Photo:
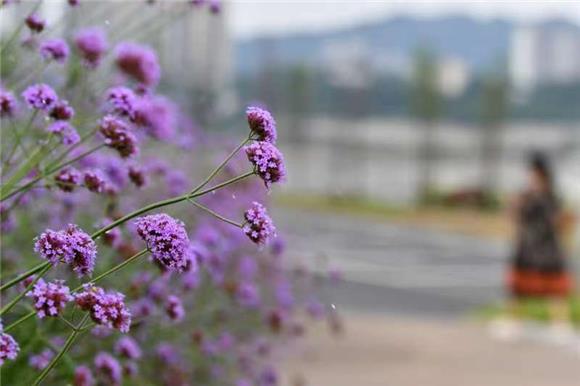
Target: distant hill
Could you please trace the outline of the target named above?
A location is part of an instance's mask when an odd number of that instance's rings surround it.
[[[333,58],[328,52],[341,51],[341,44],[346,49],[354,47],[371,53],[370,58],[381,58],[392,67],[407,67],[415,51],[422,46],[428,46],[441,55],[461,58],[477,73],[489,68],[506,59],[510,41],[510,36],[515,26],[511,21],[499,20],[486,22],[463,16],[449,16],[429,19],[407,17],[398,17],[339,30],[271,37],[264,37],[238,41],[235,46],[236,62],[238,73],[249,74],[257,72],[263,65],[263,61],[285,65],[305,64],[315,66],[322,66]],[[550,21],[545,24],[569,24],[563,21]],[[580,28],[570,24],[574,28]]]

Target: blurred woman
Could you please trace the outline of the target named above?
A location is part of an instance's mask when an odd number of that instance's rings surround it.
[[[572,275],[569,270],[561,240],[562,229],[567,220],[554,189],[553,174],[547,157],[540,152],[531,153],[528,163],[528,178],[527,185],[511,207],[511,213],[516,225],[516,241],[513,255],[510,261],[507,284],[512,297],[510,308],[511,316],[519,319],[521,312],[521,300],[529,298],[541,298],[547,300],[550,317],[554,327],[560,333],[572,332],[568,302],[568,297],[572,291],[573,283]]]

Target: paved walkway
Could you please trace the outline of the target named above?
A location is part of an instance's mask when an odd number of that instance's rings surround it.
[[[332,337],[324,326],[316,327],[301,346],[301,351],[287,364],[285,385],[297,385],[299,379],[304,379],[303,385],[316,386],[580,386],[580,352],[533,342],[509,343],[498,342],[488,337],[485,326],[465,321],[422,320],[375,315],[347,314],[345,318],[345,334],[338,337]]]

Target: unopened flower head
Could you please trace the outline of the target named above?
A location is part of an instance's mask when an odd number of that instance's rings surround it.
[[[75,112],[73,108],[69,105],[68,101],[64,100],[58,100],[54,105],[50,111],[49,114],[50,117],[56,120],[70,120],[74,116]]]
[[[90,191],[96,193],[101,193],[105,191],[106,187],[106,181],[102,173],[98,170],[87,170],[83,172],[83,181],[86,188]]]
[[[26,296],[31,297],[34,303],[33,305],[36,310],[38,317],[42,319],[47,316],[52,317],[58,316],[62,311],[68,302],[74,300],[70,293],[70,289],[64,284],[64,281],[56,280],[57,281],[47,283],[43,279],[39,279],[33,287],[31,291],[27,292]]]
[[[160,69],[156,54],[150,47],[135,43],[123,42],[118,45],[116,49],[116,65],[127,75],[146,86],[154,86],[158,83],[160,76]]]
[[[188,264],[187,251],[189,239],[183,223],[179,220],[175,219],[168,215],[163,213],[138,218],[135,223],[137,227],[137,232],[141,238],[145,241],[154,258],[163,268],[174,271],[183,272]]]
[[[17,104],[16,97],[15,99],[14,94],[1,88],[0,89],[0,117],[13,117],[16,110]]]
[[[43,19],[36,14],[33,13],[28,16],[25,20],[25,22],[28,28],[34,33],[39,33],[43,31],[45,27],[45,23],[44,19]]]
[[[95,386],[95,381],[93,375],[89,367],[85,366],[86,365],[81,365],[76,368],[74,373],[73,384],[75,386]]]
[[[97,372],[101,374],[104,379],[106,379],[106,384],[111,385],[120,385],[122,380],[122,368],[119,362],[111,355],[105,352],[99,352],[95,358],[94,363]]]
[[[48,132],[55,134],[61,138],[61,143],[65,145],[72,145],[76,144],[80,142],[80,136],[76,130],[69,122],[65,121],[56,121],[48,126],[47,129]]]
[[[268,142],[263,141],[259,141],[249,145],[244,148],[249,161],[253,164],[255,172],[261,177],[268,188],[270,187],[272,183],[281,182],[285,181],[286,172],[283,157],[280,151],[275,146]]]
[[[130,89],[126,87],[118,86],[120,87],[114,87],[108,90],[106,96],[108,102],[111,106],[114,113],[124,116],[129,116],[127,117],[133,118],[136,110],[138,99],[137,95]]]
[[[174,295],[169,295],[166,301],[165,308],[166,313],[170,319],[177,322],[183,320],[185,313],[182,303],[180,298]]]
[[[124,295],[118,292],[113,291],[109,292],[105,292],[102,288],[94,286],[86,283],[83,287],[83,291],[74,296],[77,304],[82,310],[90,312],[91,318],[96,323],[111,328],[117,329],[124,333],[128,332],[131,324],[131,314],[129,310],[125,305],[124,300]]]
[[[67,192],[73,192],[79,184],[81,179],[81,175],[79,171],[73,167],[65,167],[58,172],[54,177],[55,183],[62,191]]]
[[[74,40],[75,45],[84,61],[87,66],[91,68],[96,68],[99,64],[103,55],[107,49],[108,45],[105,33],[101,28],[92,27],[81,30],[75,35]]]
[[[58,97],[55,91],[49,86],[45,84],[41,83],[39,84],[32,85],[25,89],[22,96],[26,102],[31,108],[45,111],[49,111],[57,101]]]
[[[254,242],[258,244],[265,244],[269,239],[271,237],[275,235],[275,228],[264,206],[257,202],[253,202],[252,206],[245,212],[244,217],[246,221],[243,227],[244,233]]]
[[[69,48],[67,44],[64,40],[60,39],[52,39],[44,41],[40,44],[40,53],[43,58],[47,60],[53,60],[59,63],[64,63],[69,55]]]
[[[246,111],[247,120],[250,128],[254,134],[256,134],[258,140],[268,142],[275,144],[277,138],[276,123],[270,112],[259,107],[254,106],[250,106]]]
[[[115,353],[120,356],[129,359],[137,359],[141,358],[142,354],[140,347],[134,339],[128,336],[124,336],[119,339],[115,345]]]
[[[127,124],[123,120],[107,114],[100,122],[100,133],[104,136],[106,145],[118,151],[119,155],[124,158],[130,157],[136,155],[138,152],[137,139],[134,134],[130,132]]]

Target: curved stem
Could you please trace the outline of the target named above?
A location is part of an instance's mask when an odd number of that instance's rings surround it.
[[[45,173],[38,176],[19,188],[2,197],[1,201],[4,201],[23,191],[26,191],[39,181],[49,176],[63,168],[97,151],[107,145],[101,144],[97,146],[68,161],[50,170]]]
[[[143,255],[148,252],[148,249],[143,249],[143,250],[132,256],[103,273],[91,280],[87,283],[96,283],[101,280],[113,273],[123,268]],[[76,292],[82,289],[83,285],[80,285],[72,291]]]
[[[32,268],[26,272],[19,275],[13,279],[6,283],[1,285],[0,287],[0,291],[4,291],[8,289],[29,277],[30,276],[44,269],[52,263],[48,262],[44,262]]]
[[[35,315],[36,315],[36,311],[32,311],[30,312],[19,319],[13,323],[8,326],[4,328],[4,332],[7,332],[11,330],[27,320],[31,318]]]
[[[197,202],[190,198],[188,198],[188,201],[195,206],[205,211],[215,217],[229,224],[233,225],[237,227],[242,228],[242,224],[229,219],[221,215],[207,207]]]
[[[7,312],[12,308],[24,297],[27,292],[31,290],[34,285],[43,277],[52,266],[49,262],[49,264],[43,268],[30,284],[9,303],[3,307],[0,311],[0,316],[4,315]]]
[[[34,382],[35,386],[40,384],[48,374],[56,365],[58,362],[68,351],[71,348],[74,341],[79,334],[88,319],[89,315],[88,312],[83,318],[79,324],[79,328],[72,331],[64,345],[60,351],[43,370]]]
[[[195,193],[201,189],[211,181],[235,155],[246,143],[250,141],[249,135],[248,138],[244,139],[225,159],[225,160],[212,171],[204,181],[191,191],[192,194]]]

